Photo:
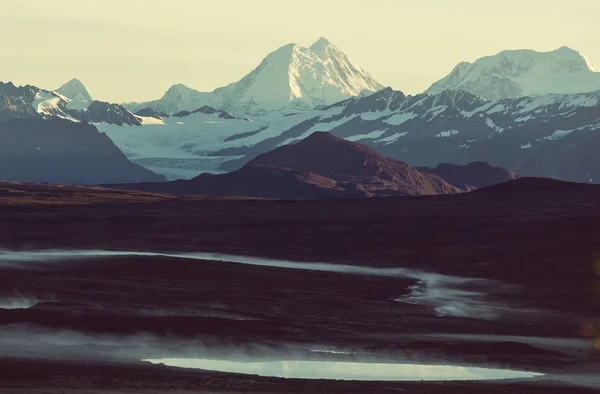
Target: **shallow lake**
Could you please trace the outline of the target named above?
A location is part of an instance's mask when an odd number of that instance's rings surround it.
[[[286,361],[269,361],[247,362],[221,360],[170,358],[165,359],[157,359],[143,360],[156,364],[163,364],[169,366],[207,370],[232,373],[253,374],[268,377],[318,379],[377,381],[382,380],[390,381],[451,380],[477,380],[534,378],[543,375],[536,373],[484,368],[442,365],[403,364],[341,361],[304,361],[300,360]]]

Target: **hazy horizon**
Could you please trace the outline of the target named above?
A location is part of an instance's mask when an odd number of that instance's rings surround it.
[[[474,0],[459,0],[450,4],[442,0],[426,0],[416,4],[394,0],[352,1],[305,1],[300,8],[292,8],[280,1],[264,0],[250,3],[231,0],[207,5],[191,0],[107,0],[85,4],[75,0],[56,0],[50,3],[32,0],[8,0],[0,17],[0,34],[10,38],[0,48],[3,67],[0,80],[22,85],[29,84],[54,90],[72,78],[80,79],[95,99],[115,102],[144,101],[160,98],[169,87],[178,82],[202,91],[210,91],[238,80],[257,66],[267,54],[284,45],[294,43],[308,47],[321,36],[326,37],[382,84],[409,94],[419,93],[450,72],[457,63],[495,54],[505,49],[532,49],[546,52],[566,45],[579,51],[594,64],[600,65],[600,49],[594,40],[598,37],[596,20],[600,6],[596,0],[579,0],[576,7],[552,7],[552,1],[531,0],[527,2],[508,0],[501,5],[490,5]]]

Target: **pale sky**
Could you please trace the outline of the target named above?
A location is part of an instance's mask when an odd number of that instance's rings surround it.
[[[75,76],[83,81],[93,98],[113,102],[144,101],[160,98],[172,84],[182,83],[199,90],[208,91],[238,80],[257,66],[269,52],[289,43],[309,46],[321,36],[326,37],[382,84],[410,94],[422,92],[432,83],[446,75],[460,61],[469,61],[507,49],[553,50],[565,45],[580,51],[594,64],[600,67],[600,0],[507,0],[491,2],[483,0],[306,0],[296,1],[274,0],[0,0],[0,80],[54,89]]]

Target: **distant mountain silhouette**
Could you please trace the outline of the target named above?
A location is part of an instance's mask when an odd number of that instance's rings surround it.
[[[160,182],[165,178],[129,161],[107,136],[101,133],[93,126],[86,123],[78,123],[62,119],[46,120],[38,119],[15,119],[0,123],[0,180],[31,182],[48,182],[77,184],[124,183],[151,181]]]
[[[188,116],[192,114],[200,113],[210,115],[216,115],[222,119],[235,119],[235,117],[228,113],[224,111],[216,109],[210,106],[205,105],[195,110],[191,111],[182,111],[172,116],[177,117],[183,117]],[[152,110],[148,108],[146,111]]]
[[[473,162],[466,165],[458,165],[443,163],[434,168],[422,167],[415,167],[421,172],[435,174],[454,186],[465,189],[471,187],[480,188],[502,183],[519,178],[516,174],[504,168],[495,166],[485,162]]]
[[[165,116],[166,116],[166,114],[157,112],[151,108],[146,107],[139,110],[135,112],[135,116],[136,115],[143,117],[151,117],[159,119]]]

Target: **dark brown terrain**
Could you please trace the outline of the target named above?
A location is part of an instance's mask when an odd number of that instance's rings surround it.
[[[291,201],[179,197],[131,191],[15,184],[3,184],[0,188],[0,248],[8,250],[89,249],[171,253],[202,252],[381,268],[404,268],[478,279],[461,283],[453,290],[486,292],[480,301],[489,306],[472,315],[440,315],[432,304],[401,302],[415,284],[415,278],[330,272],[209,261],[173,256],[101,256],[86,261],[70,260],[43,263],[3,264],[0,253],[0,299],[17,298],[34,300],[23,309],[0,309],[0,326],[3,358],[0,362],[0,386],[13,393],[104,392],[235,392],[593,393],[598,391],[587,382],[600,368],[600,357],[592,338],[600,304],[595,268],[600,251],[600,186],[530,178],[525,178],[468,193],[440,196]],[[291,380],[166,368],[138,362],[142,359],[180,353],[227,356],[314,357],[314,348],[350,349],[352,355],[322,355],[326,358],[396,360],[454,363],[542,372],[547,376],[529,381],[483,382],[360,382]],[[60,332],[83,336],[70,345],[47,339]]]
[[[451,185],[436,175],[420,172],[406,163],[385,157],[367,146],[357,143],[349,142],[325,132],[317,132],[297,143],[280,147],[256,157],[239,170],[219,175],[203,174],[189,181],[180,180],[166,183],[143,183],[111,186],[123,189],[132,189],[163,193],[216,195],[225,196],[249,196],[271,198],[301,199],[314,198],[433,195],[458,193],[465,190]]]
[[[458,165],[443,163],[434,168],[422,167],[415,167],[418,171],[436,175],[453,185],[462,189],[477,188],[487,187],[517,179],[518,175],[513,172],[501,167],[494,166],[485,162],[473,162],[466,165]]]

